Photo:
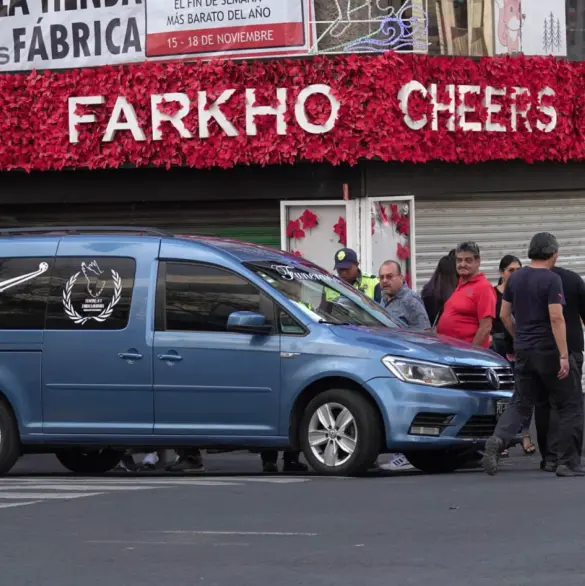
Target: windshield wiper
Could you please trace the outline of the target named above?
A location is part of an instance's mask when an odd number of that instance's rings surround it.
[[[330,321],[322,319],[317,323],[320,323],[330,325],[339,325],[348,326],[355,325],[349,322]]]

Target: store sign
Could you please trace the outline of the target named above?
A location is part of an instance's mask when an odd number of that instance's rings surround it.
[[[490,86],[446,84],[442,86],[435,84],[424,85],[417,81],[412,81],[402,86],[398,94],[400,108],[404,115],[403,121],[412,131],[430,127],[435,132],[442,128],[452,132],[457,128],[467,132],[501,132],[518,131],[520,126],[533,133],[533,129],[528,118],[528,113],[533,105],[540,115],[535,124],[537,130],[547,133],[552,132],[557,124],[557,112],[553,106],[543,104],[543,97],[551,98],[555,96],[554,90],[549,87],[543,88],[535,95],[526,87],[497,88]],[[430,118],[425,114],[418,117],[411,116],[409,109],[409,99],[415,95],[432,103],[432,114]],[[468,95],[478,97],[486,114],[485,121],[479,121],[479,111],[469,103]],[[444,124],[440,124],[439,113],[446,113]],[[509,112],[505,111],[505,103],[509,104]],[[509,120],[509,125],[502,124],[504,119]]]
[[[308,53],[314,35],[309,20],[309,15],[313,9],[312,0],[148,0],[146,7],[147,36],[146,41],[146,53],[148,58],[155,58],[184,55],[215,56],[263,56]]]
[[[197,103],[193,106],[190,97],[184,93],[177,93],[154,94],[150,96],[150,113],[152,133],[152,139],[156,141],[162,140],[161,122],[169,122],[183,139],[192,139],[196,132],[200,138],[209,138],[209,121],[214,120],[227,136],[233,137],[241,135],[239,131],[221,110],[221,106],[232,99],[243,100],[245,108],[245,135],[254,136],[258,134],[256,119],[261,116],[270,116],[274,118],[277,135],[287,135],[289,128],[287,121],[287,88],[277,88],[275,92],[276,106],[256,105],[256,90],[251,87],[238,94],[236,89],[225,89],[215,101],[210,101],[206,91],[198,91]],[[341,103],[332,95],[330,86],[322,84],[315,84],[306,87],[299,93],[295,103],[293,115],[299,127],[309,134],[323,134],[331,131],[335,126]],[[118,96],[108,119],[108,123],[102,138],[102,142],[112,142],[119,131],[130,131],[135,141],[146,141],[146,133],[138,120],[134,106],[124,96]],[[82,113],[78,110],[88,106],[97,106],[105,104],[105,95],[70,97],[68,101],[69,127],[69,142],[74,143],[79,142],[79,125],[96,123],[96,113]],[[325,122],[318,124],[311,122],[307,116],[306,101],[313,95],[323,95],[330,103],[330,114]],[[188,127],[184,119],[191,111],[192,107],[197,108],[198,127],[197,131]],[[176,106],[173,113],[165,112],[163,105],[171,103]]]
[[[144,60],[144,0],[0,0],[0,72],[39,69],[62,69],[119,64]]]

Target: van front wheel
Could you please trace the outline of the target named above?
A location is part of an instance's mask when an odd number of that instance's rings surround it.
[[[378,414],[372,405],[357,392],[346,389],[331,389],[316,396],[306,408],[300,427],[300,444],[305,458],[316,473],[327,475],[353,476],[365,473],[371,468],[379,453],[382,437]]]
[[[94,450],[90,450],[86,451],[81,449],[74,448],[58,450],[55,454],[60,463],[67,469],[72,472],[80,474],[103,474],[113,469],[120,461],[123,455],[121,451],[112,449]]]

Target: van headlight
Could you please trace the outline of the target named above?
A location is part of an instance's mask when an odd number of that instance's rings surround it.
[[[383,364],[398,378],[403,381],[411,383],[440,387],[457,385],[459,382],[453,370],[448,366],[430,362],[401,358],[402,357],[385,356],[382,360]]]

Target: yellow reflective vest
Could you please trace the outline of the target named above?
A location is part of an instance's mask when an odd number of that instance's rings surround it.
[[[379,281],[377,277],[361,273],[357,280],[353,284],[354,288],[360,291],[373,300],[375,297],[375,291]],[[335,302],[340,297],[340,293],[328,287],[325,292],[325,298],[327,302]]]

